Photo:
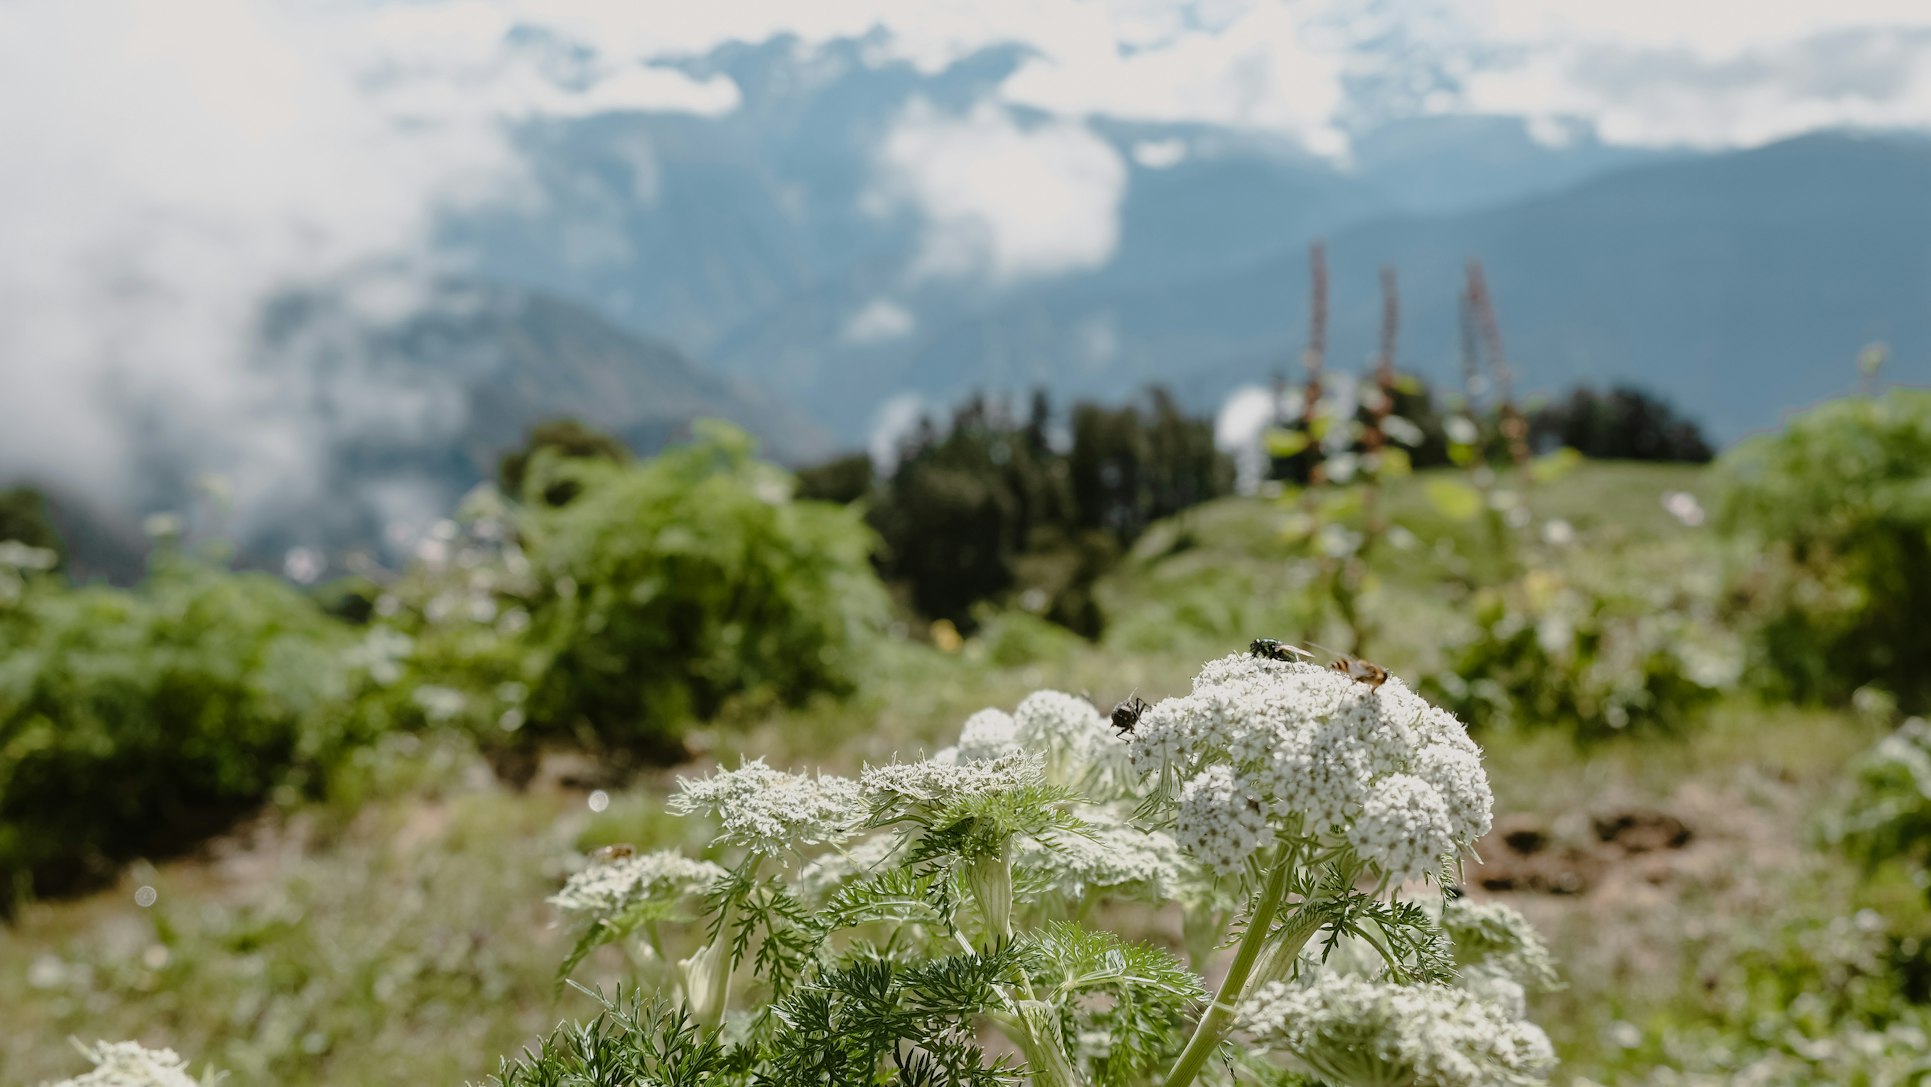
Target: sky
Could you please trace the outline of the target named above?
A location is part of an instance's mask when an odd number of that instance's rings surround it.
[[[925,225],[913,278],[976,277],[1004,285],[1096,266],[1113,253],[1129,164],[1091,129],[1095,117],[1212,123],[1264,135],[1344,165],[1363,128],[1391,117],[1463,113],[1518,115],[1551,144],[1591,131],[1604,142],[1648,147],[1741,148],[1829,125],[1931,128],[1931,4],[1921,0],[1618,0],[1594,3],[1521,0],[704,0],[0,0],[0,325],[0,470],[87,491],[105,503],[129,499],[156,439],[186,451],[187,467],[225,474],[243,506],[263,511],[312,500],[321,477],[305,470],[361,428],[454,428],[454,391],[389,385],[380,373],[355,374],[354,391],[318,384],[316,367],[261,368],[255,338],[263,300],[302,286],[341,284],[350,318],[402,314],[444,260],[426,244],[436,215],[450,208],[531,198],[506,126],[535,118],[640,109],[717,116],[739,108],[740,90],[725,76],[695,77],[671,65],[725,43],[794,34],[803,53],[833,39],[866,36],[875,60],[906,60],[932,71],[988,45],[1021,44],[1026,59],[982,101],[959,113],[914,103],[881,140],[865,201],[883,213],[910,207]],[[850,318],[855,342],[906,335],[910,316],[885,299]],[[578,50],[572,62],[508,44],[514,31],[544,33]],[[1142,167],[1174,162],[1184,148],[1152,143],[1131,151]]]

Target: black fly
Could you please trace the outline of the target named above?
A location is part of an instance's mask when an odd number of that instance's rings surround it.
[[[1124,736],[1131,733],[1142,715],[1150,708],[1148,703],[1136,696],[1131,696],[1112,710],[1111,720],[1114,727]]]
[[[1299,657],[1311,657],[1310,653],[1297,647],[1273,639],[1259,638],[1251,642],[1248,651],[1250,655],[1257,658],[1281,661],[1291,661]]]

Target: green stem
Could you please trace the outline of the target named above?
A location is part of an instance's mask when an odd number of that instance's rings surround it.
[[[1244,988],[1266,943],[1276,915],[1284,899],[1292,854],[1284,843],[1276,853],[1270,874],[1224,979],[1211,1004],[1198,1023],[1195,1031],[1163,1083],[1163,1087],[1185,1087],[1192,1083],[1228,1033]],[[1305,942],[1312,929],[1300,933],[1300,941]]]

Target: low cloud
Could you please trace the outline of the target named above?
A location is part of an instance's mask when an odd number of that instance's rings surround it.
[[[239,533],[321,506],[335,453],[370,437],[432,444],[463,425],[463,392],[448,379],[366,356],[366,335],[412,315],[452,267],[431,252],[430,234],[441,213],[487,202],[527,199],[523,165],[505,138],[506,121],[649,108],[711,114],[736,108],[736,85],[621,59],[563,71],[537,41],[516,39],[495,10],[266,4],[237,0],[162,6],[135,0],[21,0],[0,6],[0,238],[0,482],[24,479],[123,514],[185,494],[202,474],[225,478]],[[270,333],[269,303],[318,291],[333,300],[301,330]],[[421,481],[368,479],[355,496],[390,517],[395,495],[424,495]]]
[[[850,318],[844,329],[844,338],[849,342],[859,344],[874,344],[902,338],[913,332],[917,324],[915,316],[903,306],[889,299],[879,298],[869,303]]]
[[[1095,268],[1111,258],[1119,242],[1119,209],[1125,192],[1127,167],[1116,149],[1078,122],[1051,120],[1025,124],[1000,106],[983,102],[965,114],[948,114],[918,100],[898,119],[879,151],[880,183],[870,202],[881,212],[909,207],[921,220],[923,241],[913,266],[914,276],[975,278],[1000,283]]]

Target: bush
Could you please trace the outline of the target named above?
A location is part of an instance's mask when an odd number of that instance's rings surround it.
[[[1857,793],[1834,831],[1835,838],[1871,867],[1895,860],[1910,864],[1916,884],[1931,897],[1931,724],[1913,717],[1861,759],[1857,769]]]
[[[1530,442],[1539,450],[1571,448],[1591,458],[1707,463],[1714,453],[1696,423],[1678,414],[1675,408],[1655,395],[1627,386],[1619,386],[1604,393],[1584,386],[1575,390],[1566,401],[1540,408],[1530,416]]]
[[[1725,456],[1720,465],[1729,487],[1721,517],[1726,528],[1764,546],[1769,554],[1741,585],[1757,612],[1753,674],[1776,696],[1841,702],[1859,687],[1872,682],[1889,689],[1906,709],[1922,709],[1931,698],[1931,625],[1931,481],[1931,391],[1894,389],[1879,397],[1857,397],[1827,403],[1794,419],[1783,433],[1747,441]]]
[[[538,586],[531,622],[533,662],[528,722],[541,731],[568,733],[656,758],[680,756],[682,731],[690,721],[715,715],[732,696],[761,694],[787,702],[849,687],[862,669],[868,632],[884,621],[886,594],[868,564],[873,538],[855,510],[793,499],[791,477],[754,459],[751,438],[721,423],[698,427],[698,440],[635,466],[538,456],[525,487],[546,494],[559,478],[576,482],[582,491],[565,507],[529,509],[521,523]]]
[[[38,890],[60,890],[108,873],[114,860],[178,847],[216,828],[327,761],[348,737],[340,707],[350,684],[342,653],[348,638],[313,603],[274,577],[232,574],[174,555],[163,555],[146,581],[134,591],[105,587],[70,588],[54,577],[31,577],[11,600],[0,596],[0,640],[10,647],[0,666],[0,869]],[[0,902],[25,887],[0,887]]]
[[[1535,570],[1513,583],[1476,594],[1474,628],[1448,643],[1444,667],[1423,680],[1423,690],[1459,715],[1483,725],[1557,727],[1589,740],[1631,731],[1675,732],[1737,679],[1739,651],[1713,623],[1712,603],[1670,586],[1639,593],[1567,581],[1549,570]]]

